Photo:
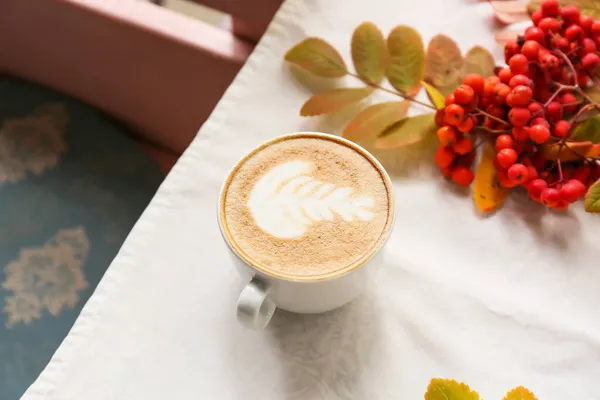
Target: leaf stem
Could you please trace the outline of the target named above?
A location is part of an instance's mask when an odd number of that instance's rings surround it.
[[[437,111],[437,108],[429,104],[425,103],[399,92],[393,91],[376,84],[369,82],[365,81],[359,76],[353,73],[349,72],[347,73],[353,77],[358,79],[369,86],[386,92],[400,97],[404,99]]]
[[[485,116],[497,122],[502,123],[506,125],[510,126],[510,122],[509,124],[508,122],[498,118],[478,108],[474,109],[480,114]]]

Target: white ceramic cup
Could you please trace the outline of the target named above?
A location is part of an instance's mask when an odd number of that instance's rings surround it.
[[[223,204],[227,182],[238,166],[247,156],[243,157],[232,169],[221,189],[218,207],[218,219],[221,233],[229,249],[234,264],[241,275],[249,280],[239,296],[237,304],[237,317],[241,324],[251,329],[262,329],[267,325],[277,308],[299,313],[320,313],[335,309],[351,301],[362,292],[381,263],[381,251],[391,233],[395,216],[393,195],[391,181],[384,168],[370,153],[360,146],[343,138],[322,133],[310,132],[300,132],[274,138],[252,150],[249,154],[271,143],[290,137],[301,135],[334,140],[359,152],[378,168],[389,190],[391,217],[384,238],[361,263],[352,269],[329,278],[316,278],[312,280],[294,280],[272,275],[256,268],[244,259],[235,249],[224,230]]]

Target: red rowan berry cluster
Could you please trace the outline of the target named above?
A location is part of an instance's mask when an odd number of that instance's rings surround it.
[[[506,45],[504,51],[507,67],[496,67],[496,75],[486,78],[473,74],[466,76],[463,83],[446,97],[445,108],[436,113],[436,122],[439,127],[437,134],[440,144],[435,156],[435,161],[445,176],[460,185],[470,185],[474,177],[471,167],[474,159],[473,140],[477,137],[494,142],[496,153],[494,162],[501,185],[507,188],[521,186],[526,188],[530,198],[552,208],[565,209],[571,203],[583,197],[587,189],[600,175],[600,171],[596,160],[580,156],[566,162],[559,159],[549,159],[544,156],[543,147],[555,145],[561,151],[583,111],[591,109],[590,100],[581,90],[589,85],[600,64],[597,47],[600,47],[600,22],[582,14],[576,6],[559,7],[557,0],[544,0],[540,8],[531,15],[533,25],[525,30],[524,35]]]

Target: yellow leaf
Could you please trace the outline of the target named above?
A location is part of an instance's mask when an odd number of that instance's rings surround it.
[[[588,15],[595,19],[600,18],[600,3],[596,0],[557,0],[560,6],[570,5],[574,5],[578,7],[583,14]],[[530,0],[527,6],[529,13],[532,13],[540,8],[542,0]]]
[[[546,160],[555,161],[559,159],[564,162],[579,160],[585,157],[597,157],[599,150],[591,141],[584,141],[582,142],[567,142],[561,147],[560,143],[546,144],[540,146],[541,153]]]
[[[577,126],[571,135],[571,138],[580,140],[585,141],[589,141],[595,144],[600,143],[600,116],[596,116],[583,122]]]
[[[399,101],[397,102],[387,102],[373,105],[360,112],[345,128],[342,135],[343,137],[356,142],[370,138],[380,134],[392,125],[401,120],[405,117],[410,105],[409,101]]]
[[[480,398],[477,392],[470,389],[468,385],[453,380],[437,378],[431,380],[425,395],[425,400],[479,400]]]
[[[336,112],[349,105],[357,102],[365,98],[371,94],[373,89],[369,86],[364,88],[343,88],[333,89],[313,95],[303,106],[300,112],[300,116],[314,116],[329,113]]]
[[[462,74],[463,58],[460,50],[456,42],[444,35],[440,34],[435,36],[430,42],[427,49],[427,54],[425,66],[425,81],[431,84],[435,87],[445,96],[452,92],[462,81],[463,76]]]
[[[356,28],[353,34],[351,48],[353,62],[358,75],[367,82],[377,84],[384,78],[388,63],[388,52],[384,36],[375,24],[371,22],[364,22]]]
[[[306,39],[299,43],[287,52],[285,56],[285,60],[298,66],[316,75],[324,77],[340,77],[346,75],[348,71],[344,62],[339,53],[329,44],[320,38],[311,37]]]
[[[487,144],[476,172],[474,184],[474,200],[475,204],[479,210],[487,212],[493,211],[503,203],[509,193],[508,189],[501,186],[493,161],[495,157],[495,152],[491,144]]]
[[[429,99],[434,106],[438,109],[442,109],[445,108],[445,98],[439,91],[429,84],[423,81],[424,82],[421,82],[425,89]]]
[[[466,53],[463,70],[465,75],[471,73],[475,73],[479,74],[485,78],[494,75],[495,60],[489,51],[480,46],[475,46]]]
[[[389,35],[387,39],[387,45],[389,52],[390,60],[387,72],[388,79],[394,88],[401,92],[406,93],[412,92],[419,88],[424,72],[424,47],[421,37],[417,31],[408,26],[396,26]]]
[[[585,206],[585,210],[592,213],[600,213],[600,178],[589,188],[585,196],[585,200],[584,204]]]
[[[537,400],[537,399],[533,393],[527,389],[521,386],[520,386],[513,389],[507,393],[507,395],[502,399],[505,400]]]
[[[391,126],[379,137],[375,140],[375,148],[388,149],[398,148],[417,143],[435,134],[436,130],[436,126],[434,120],[434,114],[423,114],[413,117],[408,117]]]
[[[505,24],[511,24],[523,21],[529,20],[529,16],[527,10],[526,3],[520,0],[505,0],[501,1],[493,0],[490,3],[494,9],[496,18],[501,22]]]
[[[596,102],[600,102],[600,91],[594,86],[584,89],[584,93]]]

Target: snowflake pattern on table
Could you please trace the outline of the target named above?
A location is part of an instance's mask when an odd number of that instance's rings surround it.
[[[58,316],[63,309],[75,307],[79,300],[80,292],[88,287],[83,268],[91,246],[84,227],[79,226],[72,228],[60,230],[41,247],[21,249],[17,260],[10,263],[4,267],[6,278],[2,285],[4,289],[12,291],[12,295],[5,298],[6,302],[4,312],[9,316],[5,324],[9,328],[19,323],[27,324],[41,316],[41,312],[45,309],[53,316]]]
[[[38,177],[46,170],[57,166],[61,157],[67,150],[67,145],[64,139],[64,131],[68,118],[67,108],[61,103],[51,103],[40,106],[24,117],[17,117],[6,119],[0,128],[0,183],[14,183],[25,179],[29,171]]]

